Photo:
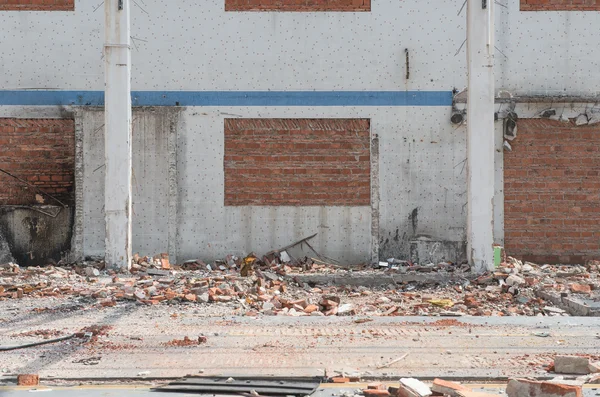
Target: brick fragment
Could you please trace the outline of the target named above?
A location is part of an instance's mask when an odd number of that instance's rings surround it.
[[[20,386],[35,386],[39,385],[39,375],[35,374],[22,374],[17,376],[17,385]]]
[[[386,397],[390,396],[390,392],[388,390],[370,389],[366,389],[364,390],[363,391],[363,395],[366,397]]]
[[[590,285],[584,284],[571,284],[570,287],[571,292],[576,293],[587,294],[591,294],[591,289]]]
[[[550,382],[536,381],[525,379],[511,379],[507,386],[506,392],[509,397],[583,397],[582,388],[581,386],[568,385]]]
[[[459,397],[459,391],[469,390],[468,388],[458,383],[453,382],[435,378],[431,390],[435,392],[454,397]]]

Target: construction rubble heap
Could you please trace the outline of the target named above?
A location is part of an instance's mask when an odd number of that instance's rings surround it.
[[[398,383],[391,386],[378,382],[369,383],[365,389],[345,390],[335,395],[342,397],[426,397],[434,396],[459,397],[490,397],[507,395],[509,397],[583,397],[583,385],[587,383],[597,383],[600,377],[597,373],[591,373],[587,371],[585,376],[581,376],[573,380],[565,380],[563,376],[558,376],[550,380],[541,381],[519,378],[510,379],[503,394],[498,394],[488,390],[484,387],[480,387],[481,390],[476,390],[468,384],[462,384],[441,379],[434,379],[432,383],[428,384],[414,378],[401,378]],[[329,380],[334,383],[343,384],[356,380],[350,377],[340,376]],[[578,357],[563,357],[564,360],[577,359],[582,362],[589,360]]]
[[[540,265],[509,258],[492,272],[481,275],[470,273],[468,266],[449,263],[423,266],[393,259],[377,265],[347,268],[311,258],[293,259],[284,251],[271,253],[259,258],[252,254],[244,258],[231,255],[223,260],[208,264],[199,260],[187,261],[179,265],[170,264],[167,254],[141,257],[135,254],[130,272],[118,273],[105,267],[102,261],[56,266],[22,268],[12,263],[0,265],[0,300],[53,297],[59,300],[76,298],[90,306],[107,307],[130,303],[150,305],[168,304],[221,305],[223,314],[309,316],[357,315],[366,316],[410,316],[414,315],[437,316],[541,316],[598,315],[600,296],[599,261],[590,261],[584,266],[566,266]],[[372,287],[345,284],[341,279],[368,277],[389,280]],[[402,281],[408,275],[427,275],[433,273],[439,276],[436,282]],[[302,275],[321,275],[323,280],[321,284],[302,282]]]

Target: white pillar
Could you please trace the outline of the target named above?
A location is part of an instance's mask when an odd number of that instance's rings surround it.
[[[131,98],[130,14],[129,0],[105,0],[105,45],[104,49],[105,63],[105,220],[106,224],[105,259],[107,266],[125,270],[129,269],[131,261],[132,213],[132,121]]]
[[[494,0],[467,0],[467,53],[468,75],[467,122],[468,211],[467,228],[468,253],[469,262],[477,273],[493,269],[493,220],[494,174],[494,101],[495,94],[493,65],[494,61]]]

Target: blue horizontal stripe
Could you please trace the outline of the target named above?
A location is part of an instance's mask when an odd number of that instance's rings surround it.
[[[132,91],[132,106],[452,106],[452,91],[447,91]],[[61,105],[104,106],[104,91],[84,91],[20,90],[18,91],[0,91],[0,105],[44,106]]]

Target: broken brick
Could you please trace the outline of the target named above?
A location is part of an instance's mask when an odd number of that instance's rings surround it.
[[[331,379],[332,383],[349,383],[350,381],[350,379],[346,377],[336,376],[338,377],[332,377]]]
[[[22,374],[17,376],[17,385],[20,386],[38,386],[39,384],[39,375],[35,374]]]
[[[591,294],[591,289],[590,285],[584,284],[571,284],[570,286],[570,290],[574,293],[587,294]]]
[[[434,392],[439,393],[453,397],[459,397],[459,391],[470,390],[462,385],[457,383],[436,378],[433,382],[431,389]]]
[[[506,390],[508,397],[583,397],[582,387],[551,382],[535,381],[527,379],[511,379],[508,384]]]
[[[194,294],[186,294],[185,296],[184,294],[184,299],[187,301],[191,302],[195,302],[197,298],[198,297]]]
[[[390,392],[387,390],[370,389],[366,389],[364,390],[363,391],[363,395],[366,397],[386,397],[390,396]]]

